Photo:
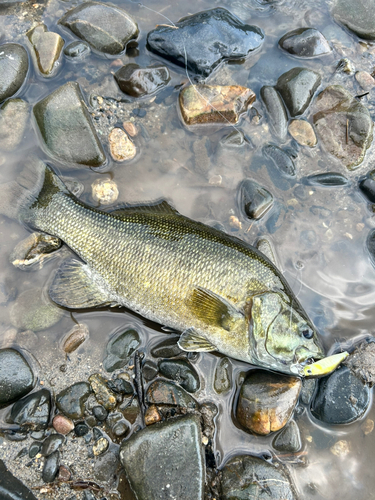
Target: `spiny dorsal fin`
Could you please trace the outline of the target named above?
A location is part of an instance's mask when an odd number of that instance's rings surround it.
[[[207,352],[216,351],[217,347],[210,342],[203,336],[197,332],[194,328],[190,328],[182,333],[178,342],[179,347],[184,351],[195,352]]]
[[[201,287],[195,287],[188,301],[188,305],[196,317],[202,321],[210,325],[214,325],[225,328],[229,331],[232,321],[244,315],[225,299],[211,291]]]
[[[116,209],[110,212],[111,214],[119,216],[119,217],[124,216],[128,217],[132,213],[143,213],[165,215],[180,215],[178,211],[171,206],[167,201],[163,200],[155,203],[155,204],[136,206],[125,206]]]
[[[71,259],[70,261],[63,263],[55,276],[49,291],[50,299],[60,306],[73,309],[80,309],[96,307],[108,305],[112,303],[109,293],[105,290],[105,286],[100,277],[95,274],[87,265],[75,259]]]

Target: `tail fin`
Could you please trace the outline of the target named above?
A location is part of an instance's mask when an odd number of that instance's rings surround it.
[[[18,220],[22,222],[31,222],[33,213],[32,207],[47,206],[52,195],[60,191],[68,193],[69,192],[64,184],[49,166],[45,165],[42,161],[36,158],[32,158],[16,180],[0,185],[0,213],[10,218]]]

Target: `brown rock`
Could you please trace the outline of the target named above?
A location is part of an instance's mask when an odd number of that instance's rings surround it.
[[[265,435],[279,430],[285,426],[291,415],[299,396],[302,384],[299,378],[286,376],[261,370],[251,370],[247,376],[241,388],[236,411],[237,420],[245,429],[258,434]]]
[[[55,72],[57,68],[57,62],[60,57],[65,42],[63,39],[58,33],[50,32],[44,24],[40,24],[26,33],[33,47],[37,66],[40,72],[44,76],[49,76]]]
[[[301,145],[313,147],[317,144],[317,141],[315,133],[310,123],[304,120],[292,120],[288,127],[288,130],[292,137]]]
[[[60,465],[59,471],[58,474],[58,481],[65,482],[70,480],[71,478],[71,473],[69,469],[64,465]]]
[[[116,396],[114,392],[107,386],[107,381],[104,377],[97,373],[90,376],[88,380],[91,385],[93,391],[94,391],[96,399],[108,412],[114,409],[117,403]]]
[[[355,75],[355,77],[357,81],[363,90],[368,91],[372,89],[375,85],[375,80],[368,72],[364,71],[358,71]]]
[[[223,125],[234,124],[238,122],[240,115],[247,111],[248,106],[252,105],[256,98],[255,94],[251,89],[240,86],[213,86],[201,84],[187,86],[180,92],[179,99],[180,108],[183,120],[186,125],[208,124],[219,124]]]
[[[145,423],[147,426],[153,424],[162,420],[162,418],[155,405],[151,405],[146,411],[145,416]]]
[[[87,325],[83,324],[78,324],[73,327],[70,331],[63,342],[63,348],[64,352],[69,353],[67,354],[74,352],[88,337],[89,333]]]
[[[136,136],[138,132],[137,128],[133,122],[127,121],[129,122],[123,122],[123,126],[125,130],[130,137],[134,137]]]
[[[58,414],[54,418],[52,424],[57,433],[61,434],[66,435],[74,429],[74,425],[73,421],[63,415]]]
[[[136,154],[136,148],[134,144],[130,139],[126,133],[126,132],[119,128],[113,128],[108,137],[110,147],[110,151],[112,158],[116,161],[120,162],[133,159]]]

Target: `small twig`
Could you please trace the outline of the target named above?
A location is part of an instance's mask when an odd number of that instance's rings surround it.
[[[346,144],[348,144],[349,140],[349,120],[347,117],[346,124]]]
[[[141,412],[142,426],[145,427],[145,410],[144,395],[143,380],[142,373],[141,362],[143,358],[143,352],[141,355],[137,349],[134,356],[134,373],[135,377],[134,380],[135,388],[138,399]]]

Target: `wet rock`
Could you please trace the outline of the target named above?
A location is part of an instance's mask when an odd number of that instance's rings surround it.
[[[99,374],[93,374],[88,379],[94,392],[95,397],[100,404],[104,406],[105,409],[109,411],[114,409],[117,403],[116,394],[109,388],[107,384],[107,380]]]
[[[13,151],[22,141],[26,128],[30,112],[30,105],[21,99],[8,99],[0,108],[0,150],[7,151]]]
[[[249,219],[253,219],[257,220],[263,217],[271,208],[273,204],[273,195],[266,189],[251,179],[246,179],[239,185],[238,200],[241,209]]]
[[[34,115],[43,140],[50,155],[63,162],[94,167],[100,167],[105,161],[105,154],[97,136],[79,86],[76,82],[68,82],[34,105]]]
[[[275,449],[283,453],[295,453],[300,451],[302,445],[301,442],[300,432],[298,426],[294,420],[291,420],[281,431],[275,438],[272,444]]]
[[[344,457],[348,455],[350,451],[350,446],[347,440],[338,440],[330,449],[331,453],[336,456],[340,457]]]
[[[247,430],[263,435],[279,430],[285,426],[291,415],[297,401],[301,388],[301,380],[297,378],[272,373],[261,370],[251,370],[247,376],[241,388],[236,410],[236,414],[239,424]]]
[[[332,13],[335,20],[346,27],[360,37],[365,39],[374,40],[375,38],[375,14],[373,0],[362,0],[359,2],[353,2],[350,0],[336,0]]]
[[[63,414],[69,418],[73,419],[77,419],[82,417],[84,413],[84,404],[91,392],[91,388],[89,384],[85,382],[79,382],[70,386],[59,393],[56,398],[56,404],[58,408]]]
[[[326,88],[319,94],[314,104],[313,112],[314,112],[313,120],[317,134],[319,138],[328,152],[339,159],[347,168],[352,169],[359,165],[363,160],[367,149],[370,145],[372,141],[372,135],[373,125],[368,109],[351,95],[346,89],[338,85],[334,85]]]
[[[47,457],[59,449],[64,442],[65,440],[64,436],[60,434],[53,434],[51,435],[45,439],[41,448],[41,452],[42,456]]]
[[[94,407],[93,406],[92,410],[94,417],[99,421],[105,421],[108,415],[108,411],[101,405],[99,405]]]
[[[92,186],[92,196],[94,201],[98,202],[102,205],[109,205],[113,203],[117,200],[119,193],[117,185],[114,181],[109,178],[103,179],[98,179],[92,183],[91,188]]]
[[[231,364],[228,358],[223,358],[218,361],[215,371],[214,380],[214,389],[218,394],[222,394],[226,393],[230,390],[231,386],[232,377],[231,372]]]
[[[205,471],[204,459],[201,446],[202,438],[199,418],[195,416],[185,416],[149,426],[134,434],[127,440],[122,443],[120,450],[120,459],[132,488],[138,498],[142,498],[150,500],[160,498],[161,491],[164,499],[181,498],[199,500],[203,498]]]
[[[267,462],[261,458],[249,455],[235,456],[226,463],[222,470],[222,500],[234,500],[258,498],[267,498],[275,500],[297,500],[298,497],[294,486],[286,469],[280,463],[276,466]]]
[[[120,407],[120,409],[122,413],[125,418],[130,424],[134,424],[140,414],[140,408],[137,399],[132,396],[128,398],[125,398],[123,402]]]
[[[221,138],[220,144],[225,147],[236,148],[242,146],[246,141],[245,137],[242,131],[238,130],[234,130],[223,138],[222,140]]]
[[[117,369],[125,366],[129,362],[130,358],[140,344],[140,340],[138,332],[134,329],[130,329],[115,335],[109,341],[106,348],[106,356],[103,361],[104,369],[108,372],[112,372]]]
[[[62,241],[58,238],[42,233],[34,232],[17,244],[10,256],[10,262],[16,267],[23,270],[30,269],[42,269],[44,262],[50,258],[52,254],[62,246]]]
[[[89,55],[91,51],[90,47],[87,43],[80,41],[74,41],[65,47],[64,52],[64,53],[68,58],[73,59],[79,61],[83,59]]]
[[[60,462],[60,458],[59,451],[55,451],[55,452],[48,456],[48,457],[45,461],[42,474],[42,480],[47,483],[49,483],[53,482],[57,475],[58,474]]]
[[[305,178],[306,183],[314,185],[318,185],[331,187],[347,185],[349,181],[346,177],[339,173],[333,172],[326,172],[328,173],[316,174],[312,175]]]
[[[69,354],[75,351],[89,336],[89,332],[88,328],[86,324],[81,323],[75,325],[68,333],[63,341],[63,349],[65,353]]]
[[[96,456],[103,454],[108,448],[109,446],[109,441],[105,438],[103,437],[99,439],[98,440],[93,446],[93,454]]]
[[[122,378],[115,378],[117,379],[108,381],[108,386],[109,386],[111,390],[120,394],[132,394],[134,393],[134,389],[131,383],[128,381]],[[120,377],[121,373],[119,376]]]
[[[366,244],[367,250],[369,254],[370,260],[373,266],[375,267],[375,229],[372,229],[369,233],[366,240]]]
[[[53,426],[57,433],[64,435],[66,435],[74,429],[74,424],[71,420],[66,417],[62,415],[56,415],[53,419],[53,423],[52,421]]]
[[[116,161],[120,162],[130,160],[134,158],[136,154],[136,147],[132,141],[128,136],[125,131],[120,128],[113,128],[109,134],[108,138],[110,149],[111,157]]]
[[[18,479],[7,469],[4,462],[0,459],[0,473],[1,481],[0,492],[4,500],[37,500],[33,493]]]
[[[16,327],[20,329],[36,332],[46,329],[55,324],[60,320],[64,313],[62,309],[57,307],[44,296],[41,289],[33,288],[34,289],[27,290],[19,295],[16,301],[11,308],[10,315],[11,323]]]
[[[187,67],[188,71],[207,77],[223,60],[234,60],[243,58],[262,44],[264,37],[263,31],[258,27],[245,24],[227,10],[223,8],[215,8],[210,10],[200,12],[196,14],[182,18],[173,26],[160,25],[147,35],[147,45],[150,50],[180,66]]]
[[[344,424],[352,422],[361,417],[366,410],[369,404],[369,390],[367,386],[351,373],[349,368],[344,366],[338,369],[330,375],[319,380],[318,391],[313,401],[311,410],[315,417],[324,422],[331,424]]]
[[[156,358],[160,357],[164,358],[168,358],[175,357],[181,355],[184,351],[181,350],[176,342],[179,340],[179,336],[172,336],[159,343],[151,349],[151,354]]]
[[[122,67],[115,73],[114,77],[121,91],[131,96],[136,97],[152,94],[166,86],[170,79],[170,76],[168,68],[164,66],[154,66],[143,68],[134,63],[129,63]]]
[[[35,381],[33,372],[29,364],[21,353],[13,349],[0,349],[0,408],[7,406],[16,401],[30,392],[34,386]]]
[[[139,31],[137,25],[131,17],[122,9],[101,3],[88,1],[68,11],[58,22],[74,33],[76,36],[85,41],[94,49],[100,52],[112,55],[119,54],[124,51],[127,43],[131,40],[137,38]]]
[[[261,88],[261,97],[265,105],[268,114],[271,127],[272,131],[281,142],[285,142],[287,137],[287,129],[288,121],[286,109],[284,104],[279,94],[274,87],[269,86],[265,86]]]
[[[289,32],[279,40],[279,46],[284,50],[298,57],[309,58],[319,56],[330,53],[331,49],[325,37],[317,30],[313,28],[299,28],[290,32]]]
[[[369,342],[362,342],[350,355],[344,362],[343,364],[349,368],[353,374],[365,383],[372,387],[375,383],[375,343],[373,339]]]
[[[42,76],[52,76],[56,71],[59,66],[58,62],[65,42],[61,36],[57,33],[49,32],[47,28],[44,24],[40,24],[30,30],[26,34],[33,48],[37,68]]]
[[[226,86],[197,84],[186,87],[179,93],[179,101],[180,109],[183,120],[186,125],[211,124],[218,124],[222,125],[235,124],[239,121],[240,115],[247,111],[248,107],[255,101],[255,93],[250,89],[236,85],[232,86]]]
[[[29,430],[40,430],[45,429],[48,425],[51,407],[51,393],[46,389],[42,389],[27,396],[16,402],[13,406],[9,417],[9,421]]]
[[[152,405],[147,408],[145,415],[145,425],[152,425],[162,420],[162,417],[159,412],[156,406]]]
[[[274,165],[282,175],[289,177],[296,177],[296,169],[294,163],[292,159],[285,151],[278,147],[272,144],[268,144],[262,148],[262,152],[265,157],[271,160]]]
[[[304,113],[311,101],[314,94],[318,88],[321,82],[321,77],[319,73],[302,67],[297,67],[290,70],[279,77],[276,87],[284,101],[292,117],[298,116]]]
[[[155,378],[158,372],[158,368],[156,364],[150,360],[146,360],[142,367],[142,373],[143,377],[146,381],[150,381]]]
[[[360,190],[364,195],[371,203],[375,203],[375,170],[371,170],[366,176],[367,177],[362,178],[359,183],[359,188]]]
[[[193,397],[180,387],[173,383],[158,379],[151,383],[147,390],[146,397],[146,401],[148,405],[168,405],[194,409],[197,407],[197,403]]]
[[[288,130],[291,136],[301,145],[305,146],[314,147],[317,143],[317,139],[313,128],[311,124],[304,120],[292,120],[288,126]]]
[[[30,458],[34,458],[38,453],[39,455],[42,445],[42,443],[37,441],[35,442],[33,442],[30,446],[28,454]]]
[[[64,466],[65,465],[60,465],[58,475],[57,480],[61,482],[65,482],[70,481],[70,480],[72,476],[71,472],[68,467]]]
[[[362,88],[363,90],[368,91],[372,89],[375,85],[375,80],[368,72],[364,71],[358,71],[355,75],[355,77],[357,81]]]
[[[300,395],[300,399],[304,405],[309,405],[312,399],[317,383],[317,379],[305,378],[302,381],[302,387]]]
[[[15,43],[9,43],[7,44],[0,45],[0,102],[1,102],[17,93],[24,82],[27,74],[29,65],[27,52],[23,46]]]
[[[77,422],[75,425],[74,430],[74,434],[78,437],[82,437],[88,433],[89,432],[89,428],[87,424],[84,422]]]
[[[199,377],[195,369],[187,361],[183,360],[164,360],[159,363],[159,371],[161,375],[176,382],[183,388],[187,391],[191,393],[196,392],[200,388],[200,384]]]

